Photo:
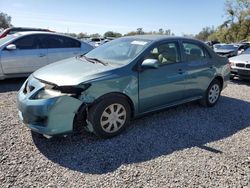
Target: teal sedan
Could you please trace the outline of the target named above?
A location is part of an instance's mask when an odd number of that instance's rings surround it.
[[[152,112],[192,101],[198,100],[204,106],[211,107],[215,105],[219,99],[221,91],[227,86],[227,81],[229,80],[230,68],[227,58],[221,57],[216,54],[205,44],[197,40],[180,37],[173,37],[149,35],[139,36],[125,37],[111,41],[91,51],[87,54],[63,60],[46,66],[36,71],[25,81],[18,94],[18,102],[19,116],[28,127],[33,131],[42,134],[47,137],[58,135],[65,135],[80,127],[94,133],[98,136],[104,138],[109,138],[117,135],[125,129],[133,118]]]

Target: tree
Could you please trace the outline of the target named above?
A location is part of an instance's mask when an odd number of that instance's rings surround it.
[[[2,12],[0,12],[0,29],[5,29],[12,26],[11,23],[11,16],[8,15]]]
[[[102,36],[98,33],[94,33],[96,34],[90,34],[89,37],[98,37]]]
[[[165,30],[165,35],[171,36],[169,35],[174,35],[173,32],[172,34],[170,29],[166,29],[168,30]]]
[[[143,35],[144,33],[143,28],[137,28],[137,34],[139,35]]]
[[[161,35],[165,34],[164,33],[164,30],[161,28],[160,28],[158,33]]]
[[[122,36],[122,34],[111,31],[108,31],[104,33],[104,37],[113,37],[117,38]]]
[[[131,36],[139,34],[135,31],[132,31],[127,33],[123,36]]]
[[[213,34],[215,31],[214,27],[204,27],[201,32],[200,32],[194,37],[200,40],[207,41],[209,36]]]
[[[208,27],[203,28],[201,32],[196,35],[196,38],[203,40],[218,40],[218,41],[227,43],[238,42],[244,40],[250,40],[250,0],[226,0],[225,5],[225,14],[227,18],[227,20],[216,29],[212,29]]]
[[[82,33],[82,32],[78,34],[77,37],[79,39],[87,38],[88,37],[87,33]]]

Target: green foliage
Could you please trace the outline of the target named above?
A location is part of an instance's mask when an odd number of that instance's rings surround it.
[[[215,32],[215,31],[214,27],[207,27],[203,28],[201,32],[200,32],[194,37],[200,40],[206,41],[210,35],[214,34]]]
[[[111,31],[108,31],[104,33],[104,37],[113,37],[117,38],[122,36],[122,34],[120,33],[115,32]]]
[[[219,26],[216,30],[211,30],[209,27],[203,28],[203,30],[195,37],[201,40],[217,40],[221,42],[227,43],[238,42],[246,39],[250,40],[250,0],[226,0],[225,3],[225,11],[227,19],[224,23]]]
[[[88,37],[87,33],[82,33],[82,32],[78,34],[77,37],[79,39],[83,39]]]
[[[165,30],[165,33],[164,31],[161,27],[158,31],[151,31],[147,32],[143,31],[143,28],[138,28],[137,31],[132,31],[125,34],[124,36],[140,35],[158,35],[156,34],[161,35],[170,35],[174,36],[175,34],[171,32],[171,30],[169,29]]]
[[[102,36],[98,33],[94,33],[96,34],[90,34],[89,37],[100,37]]]
[[[5,29],[12,26],[11,23],[11,16],[8,15],[2,12],[0,12],[0,29]]]

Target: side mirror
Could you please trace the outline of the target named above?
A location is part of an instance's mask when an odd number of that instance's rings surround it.
[[[154,59],[146,59],[142,62],[141,67],[144,68],[154,68],[154,69],[158,68],[160,64],[158,60]]]
[[[16,45],[14,44],[10,44],[6,46],[6,49],[9,50],[16,50]]]

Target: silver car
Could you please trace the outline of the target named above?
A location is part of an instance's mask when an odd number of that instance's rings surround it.
[[[21,32],[11,35],[9,35],[1,39],[0,40],[0,80],[6,78],[21,77],[26,76],[38,69],[48,64],[64,59],[86,53],[93,49],[91,45],[73,38],[64,35],[48,32]]]
[[[229,60],[231,64],[231,78],[235,77],[233,76],[238,76],[242,78],[250,78],[250,48],[246,49],[241,55],[230,58]]]

